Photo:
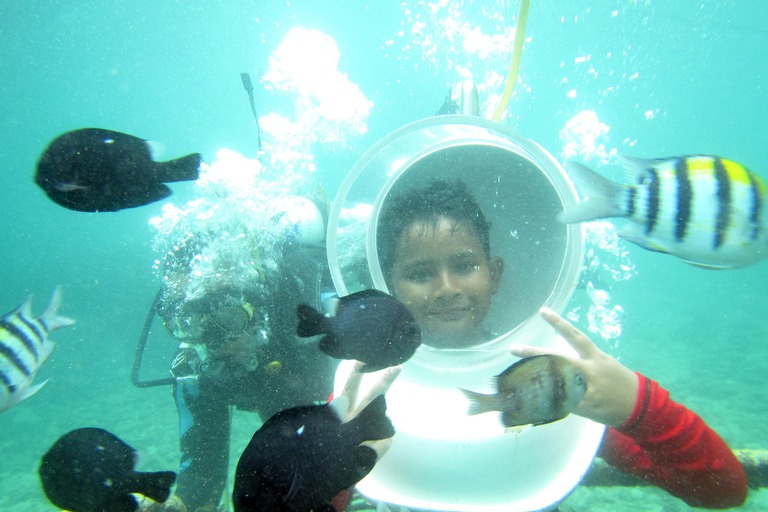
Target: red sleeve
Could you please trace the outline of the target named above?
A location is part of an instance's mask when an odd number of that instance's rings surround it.
[[[638,398],[633,413],[625,424],[615,429],[609,427],[599,454],[606,462],[624,472],[643,479],[682,499],[691,506],[718,509],[735,507],[744,503],[747,493],[747,481],[742,467],[726,443],[694,413],[669,398],[669,393],[651,380],[637,373],[639,380]]]

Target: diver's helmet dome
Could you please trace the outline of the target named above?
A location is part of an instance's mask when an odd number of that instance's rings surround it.
[[[403,367],[403,371],[387,393],[388,413],[398,431],[388,452],[357,488],[361,493],[373,499],[407,507],[459,511],[521,511],[542,510],[555,505],[573,490],[589,467],[599,445],[605,427],[575,415],[551,424],[530,428],[518,435],[505,434],[497,414],[466,415],[468,403],[458,387],[492,393],[492,378],[517,360],[507,352],[512,341],[565,350],[571,349],[537,314],[543,304],[562,313],[578,281],[585,233],[580,225],[563,225],[556,221],[557,213],[577,202],[576,190],[558,162],[541,147],[500,123],[469,116],[442,116],[413,123],[389,135],[366,152],[349,173],[333,203],[328,225],[327,248],[333,281],[340,295],[374,287],[389,292],[380,265],[377,232],[382,205],[390,198],[410,189],[420,189],[435,178],[460,179],[468,186],[491,225],[491,255],[503,257],[507,266],[486,322],[487,329],[496,334],[495,339],[466,349],[439,349],[423,344]],[[351,366],[342,363],[337,374],[336,392],[340,394]],[[362,387],[369,387],[377,376],[367,374]]]
[[[276,225],[286,241],[298,243],[304,245],[321,245],[325,239],[325,224],[321,211],[314,202],[306,197],[292,195],[276,199],[270,206],[271,217],[270,221]]]

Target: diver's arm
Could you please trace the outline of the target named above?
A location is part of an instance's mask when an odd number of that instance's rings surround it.
[[[608,463],[624,472],[641,478],[664,489],[693,507],[718,508],[727,508],[739,506],[746,500],[747,484],[744,472],[739,462],[725,442],[697,415],[669,398],[669,393],[651,380],[637,373],[639,381],[637,401],[633,413],[625,423],[616,429],[609,429],[599,455]]]
[[[230,431],[230,410],[227,404],[211,398],[200,393],[195,380],[177,380],[173,388],[174,396],[179,414],[180,428],[180,465],[175,493],[184,503],[190,512],[210,506],[217,506],[226,487],[229,451]]]

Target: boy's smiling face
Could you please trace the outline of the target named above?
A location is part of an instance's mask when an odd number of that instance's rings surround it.
[[[447,217],[440,217],[436,230],[430,222],[415,221],[401,235],[396,251],[392,270],[393,286],[393,295],[408,307],[424,332],[424,341],[429,345],[446,348],[458,348],[475,345],[485,340],[482,323],[490,308],[492,296],[497,292],[503,268],[503,261],[497,257],[488,259],[470,225],[465,222],[459,223]]]

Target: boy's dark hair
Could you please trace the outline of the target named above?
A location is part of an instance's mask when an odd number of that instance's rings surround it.
[[[433,179],[426,187],[407,191],[386,199],[382,204],[377,227],[377,248],[382,272],[387,281],[391,277],[397,245],[403,232],[415,221],[424,222],[436,230],[440,217],[446,217],[454,221],[453,230],[459,229],[466,222],[473,233],[478,239],[486,257],[490,259],[490,223],[486,221],[485,216],[466,185],[460,180],[451,181],[443,179]]]

